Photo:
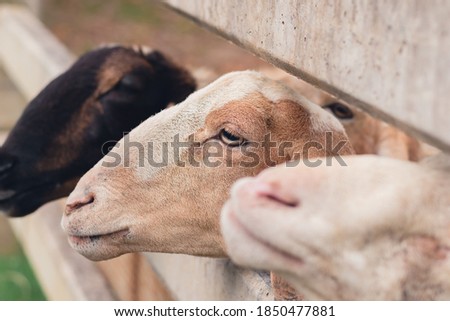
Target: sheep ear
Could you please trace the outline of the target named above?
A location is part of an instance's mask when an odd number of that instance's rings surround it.
[[[172,60],[157,50],[155,50],[145,55],[146,59],[153,67],[156,72],[159,81],[163,84],[164,88],[167,92],[171,102],[178,103],[182,101],[191,93],[196,89],[197,85],[195,80],[189,71],[173,62]]]

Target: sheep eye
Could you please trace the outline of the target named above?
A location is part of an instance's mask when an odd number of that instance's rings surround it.
[[[245,143],[245,139],[237,136],[229,132],[224,129],[223,128],[219,135],[221,141],[225,144],[232,147],[243,145]]]
[[[334,103],[332,103],[325,106],[323,107],[330,109],[335,116],[340,119],[350,119],[354,117],[354,115],[350,108],[340,103],[336,102]]]
[[[127,74],[120,80],[117,86],[119,90],[134,91],[138,91],[143,89],[143,85],[140,79],[140,78],[135,75],[131,74]]]

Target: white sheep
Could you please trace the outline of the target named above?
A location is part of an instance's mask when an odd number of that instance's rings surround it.
[[[411,300],[450,299],[450,196],[450,156],[441,155],[423,165],[375,156],[350,156],[345,158],[346,166],[326,166],[325,162],[316,167],[299,166],[291,167],[287,164],[266,170],[255,178],[240,179],[232,188],[231,197],[224,207],[221,218],[222,230],[230,256],[237,263],[244,266],[275,271],[291,282],[306,299],[319,300],[395,300],[404,299]]]

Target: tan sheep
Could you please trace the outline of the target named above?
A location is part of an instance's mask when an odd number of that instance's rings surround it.
[[[132,131],[113,150],[82,178],[68,199],[62,222],[72,247],[90,259],[99,260],[111,258],[129,252],[146,251],[176,253],[218,257],[226,255],[219,225],[219,213],[228,195],[229,188],[238,178],[255,175],[266,168],[295,158],[306,162],[308,157],[345,155],[353,152],[341,124],[327,112],[290,89],[255,72],[234,72],[226,75],[188,97],[185,101],[150,118]],[[126,140],[135,145],[129,152],[124,148]],[[173,143],[185,145],[181,150],[173,149]],[[151,163],[166,161],[161,167]]]

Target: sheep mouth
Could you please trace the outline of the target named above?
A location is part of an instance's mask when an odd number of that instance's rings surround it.
[[[34,185],[20,190],[0,189],[0,213],[4,213],[7,217],[22,217],[32,213],[45,204],[49,202],[66,196],[71,192],[78,181],[78,177],[60,181],[48,181],[44,183]]]
[[[280,257],[295,265],[303,267],[304,261],[300,258],[276,246],[272,243],[267,240],[265,240],[251,231],[251,229],[247,228],[245,224],[243,224],[235,214],[234,211],[230,211],[228,216],[234,228],[240,231],[244,235],[252,241],[257,243],[264,247],[268,252],[273,254],[278,257]]]
[[[58,184],[52,183],[48,183],[44,184],[36,185],[26,189],[17,191],[13,190],[0,190],[0,212],[2,212],[9,217],[20,217],[25,216],[33,212],[45,203],[48,199],[52,200],[53,199],[59,198],[54,191]],[[54,193],[56,197],[52,197]]]
[[[11,190],[3,190],[5,191],[0,190],[0,203],[5,202],[7,202],[14,198],[17,195],[15,191]]]
[[[113,232],[101,234],[81,235],[77,235],[73,234],[68,236],[69,241],[72,246],[77,247],[81,247],[88,244],[96,244],[100,242],[117,241],[127,237],[130,233],[129,228],[125,228]]]
[[[57,184],[51,183],[45,183],[47,184],[36,185],[21,191],[7,190],[0,191],[0,204],[4,204],[8,203],[13,202],[17,199],[30,195],[37,191],[41,191],[40,190],[52,188],[52,187]]]

